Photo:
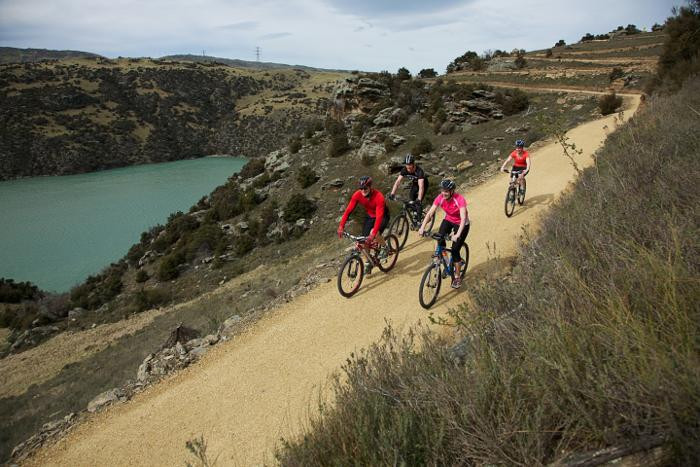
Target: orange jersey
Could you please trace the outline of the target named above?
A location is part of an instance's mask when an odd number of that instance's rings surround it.
[[[526,162],[529,157],[529,152],[523,149],[522,154],[518,154],[518,150],[514,150],[510,155],[514,162],[513,167],[523,168],[527,166],[527,162]]]

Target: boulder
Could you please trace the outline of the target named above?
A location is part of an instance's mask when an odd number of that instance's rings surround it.
[[[118,388],[114,388],[104,392],[100,394],[89,402],[87,406],[88,412],[94,413],[107,405],[119,400],[127,395],[122,389]]]
[[[457,165],[456,168],[457,170],[462,171],[468,170],[470,168],[474,166],[474,165],[471,161],[467,160],[465,160]]]
[[[478,89],[480,90],[474,90],[472,93],[473,96],[482,98],[487,99],[493,99],[497,96],[494,92]]]
[[[382,144],[365,141],[358,151],[357,154],[360,159],[369,159],[373,162],[376,158],[386,155],[386,150]]]
[[[84,309],[80,307],[76,307],[68,312],[68,318],[71,319],[75,319],[79,317],[85,313]]]
[[[482,98],[476,98],[465,101],[466,105],[469,109],[477,110],[485,112],[490,112],[495,110],[499,110],[497,104],[486,99]]]

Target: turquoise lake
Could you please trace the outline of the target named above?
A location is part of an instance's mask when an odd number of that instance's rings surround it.
[[[125,255],[131,245],[139,241],[142,232],[157,224],[164,224],[171,212],[186,211],[199,200],[240,170],[247,160],[242,158],[228,157],[208,157],[198,159],[136,166],[79,175],[31,178],[0,182],[0,277],[11,278],[17,281],[31,281],[44,290],[63,292]]]

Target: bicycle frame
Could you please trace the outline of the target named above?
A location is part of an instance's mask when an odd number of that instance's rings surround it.
[[[350,255],[362,256],[370,262],[370,264],[377,265],[376,259],[372,257],[369,253],[370,249],[376,248],[377,242],[373,242],[373,244],[368,246],[365,242],[366,238],[361,236],[354,236],[344,231],[343,235],[348,238],[354,242],[354,248]]]
[[[442,265],[443,271],[443,277],[449,276],[454,277],[454,270],[452,256],[448,249],[437,243],[436,249],[433,255],[433,263]],[[446,256],[443,252],[447,252],[449,255],[449,261],[447,261]]]

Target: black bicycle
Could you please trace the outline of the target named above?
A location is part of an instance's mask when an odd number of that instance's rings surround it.
[[[510,180],[505,200],[505,214],[507,217],[511,217],[514,211],[516,202],[520,205],[524,204],[526,189],[526,179],[523,177],[521,186],[518,186],[518,174],[511,172],[510,173]]]
[[[363,258],[366,258],[371,266],[377,266],[382,272],[387,273],[394,267],[398,258],[399,250],[397,238],[393,235],[387,235],[385,238],[386,246],[379,246],[375,240],[371,245],[367,245],[365,236],[355,236],[343,231],[343,236],[354,242],[354,247],[342,264],[338,272],[337,279],[337,286],[340,294],[344,297],[348,298],[354,295],[360,289],[365,272],[365,268]]]
[[[416,202],[400,197],[394,197],[394,199],[402,204],[402,208],[398,215],[394,218],[389,227],[389,233],[395,235],[399,242],[399,248],[403,249],[407,241],[409,230],[417,231],[420,227],[429,207],[422,207],[420,219],[417,217],[416,208]],[[426,227],[425,231],[430,231],[433,227],[435,220],[435,216],[433,216]]]
[[[419,302],[423,308],[428,309],[436,302],[440,291],[442,279],[446,279],[449,276],[453,281],[455,270],[452,257],[450,250],[439,244],[446,237],[438,233],[431,234],[426,232],[423,236],[429,236],[437,241],[436,248],[432,256],[431,262],[424,272],[420,283],[419,294]],[[469,248],[465,241],[460,250],[460,254],[463,263],[460,272],[460,279],[464,279],[469,261]]]

